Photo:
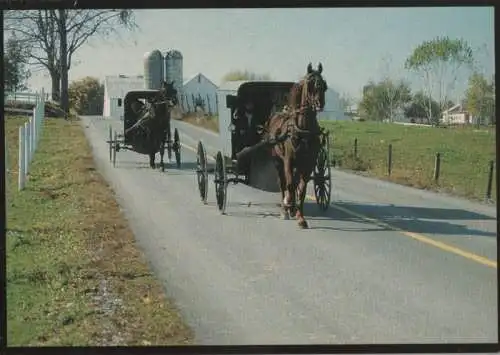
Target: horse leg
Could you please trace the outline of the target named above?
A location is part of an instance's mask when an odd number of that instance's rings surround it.
[[[285,180],[284,168],[283,161],[279,158],[275,158],[274,163],[278,173],[278,181],[282,198],[281,200],[280,207],[281,208],[280,215],[282,219],[287,220],[289,219],[289,215],[286,210],[284,203],[285,191],[286,187]]]
[[[293,175],[292,161],[291,157],[285,156],[283,161],[284,165],[285,185],[285,194],[283,204],[286,209],[289,214],[293,206],[295,190],[294,186]]]
[[[298,222],[299,227],[304,229],[308,229],[308,224],[304,217],[303,211],[304,205],[305,195],[306,197],[307,186],[308,180],[306,180],[305,175],[301,174],[300,173],[299,182],[297,188],[298,201],[296,213],[295,215]]]
[[[155,155],[157,154],[153,153],[150,153],[149,156],[150,163],[150,167],[153,169],[155,169]]]
[[[164,168],[164,162],[165,144],[165,136],[161,141],[159,150],[160,154],[160,166],[163,170]]]

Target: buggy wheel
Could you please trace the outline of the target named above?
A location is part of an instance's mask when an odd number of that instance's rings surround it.
[[[112,154],[114,146],[112,145],[114,144],[113,140],[112,129],[111,125],[109,125],[109,142],[108,140],[109,146],[109,161],[112,162]]]
[[[316,201],[319,206],[321,210],[325,211],[329,208],[331,197],[331,170],[328,157],[329,157],[329,144],[328,137],[326,136],[320,149],[314,171],[314,177],[313,175],[314,185],[314,189]]]
[[[208,183],[207,163],[207,159],[205,150],[201,141],[199,141],[197,151],[197,180],[200,194],[201,200],[205,205],[207,203]]]
[[[227,191],[227,176],[225,160],[222,155],[222,154],[219,150],[216,156],[215,169],[214,181],[215,185],[216,197],[217,204],[219,211],[224,215],[226,207]]]
[[[115,130],[114,134],[113,145],[112,159],[113,167],[117,166],[116,165],[116,153],[118,148],[119,150],[119,145],[117,136],[117,132]]]
[[[175,155],[177,167],[179,170],[181,166],[181,148],[179,134],[177,128],[174,131],[174,139],[173,148]]]

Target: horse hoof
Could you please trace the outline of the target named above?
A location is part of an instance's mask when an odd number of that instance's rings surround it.
[[[281,215],[281,219],[285,220],[289,220],[289,214],[285,212],[282,212]]]
[[[298,224],[301,229],[308,229],[308,225],[306,221],[304,220],[301,221],[300,220]]]

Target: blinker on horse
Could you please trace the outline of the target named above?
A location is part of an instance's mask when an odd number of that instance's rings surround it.
[[[321,62],[318,65],[317,70],[312,69],[312,63],[308,63],[306,76],[292,87],[289,97],[289,111],[274,114],[267,123],[264,134],[267,139],[279,142],[271,148],[274,163],[278,172],[279,182],[282,198],[281,215],[286,220],[294,212],[300,228],[309,228],[303,214],[303,210],[307,187],[316,163],[321,144],[320,139],[321,131],[317,119],[317,112],[323,111],[325,103],[325,93],[328,85],[321,75],[323,70]]]

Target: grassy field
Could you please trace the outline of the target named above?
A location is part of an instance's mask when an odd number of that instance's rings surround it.
[[[331,158],[337,163],[337,167],[362,173],[369,176],[385,179],[405,185],[445,192],[473,199],[483,200],[486,194],[490,159],[496,161],[495,128],[476,129],[472,127],[460,128],[434,128],[370,122],[336,121],[322,121],[321,125],[331,131]],[[194,117],[186,117],[184,121],[218,132],[217,120],[202,120],[198,122]],[[433,180],[435,157],[439,151],[441,158],[440,176],[437,183]],[[392,144],[392,171],[389,177],[387,172],[388,144]],[[496,201],[496,176],[493,176],[492,200]],[[354,139],[358,141],[357,157],[354,156]]]
[[[219,129],[218,124],[218,117],[216,116],[210,116],[201,118],[201,119],[197,118],[196,114],[190,114],[185,116],[181,119],[181,120],[188,123],[199,126],[212,131],[217,132],[218,132]]]
[[[371,122],[359,122],[347,121],[325,122],[321,124],[331,132],[331,140],[332,158],[339,162],[342,168],[365,172],[367,175],[390,180],[395,182],[420,188],[438,190],[473,199],[485,199],[490,159],[496,161],[495,132],[494,128],[475,129],[471,127],[459,128],[441,128],[423,127]],[[438,151],[441,155],[440,177],[437,183],[433,180],[435,157]],[[387,174],[388,144],[392,144],[392,154],[393,160],[391,177]],[[494,175],[492,199],[496,200],[496,184]],[[354,156],[354,139],[358,141],[357,157]]]
[[[133,235],[120,211],[110,188],[95,169],[90,147],[78,122],[53,119],[47,120],[39,146],[34,158],[25,190],[17,192],[17,141],[18,127],[26,119],[9,117],[6,121],[6,137],[8,141],[10,171],[7,184],[7,327],[8,346],[48,345],[96,346],[103,345],[154,345],[189,344],[192,340],[191,332],[183,323],[173,304],[166,298],[162,287],[150,270],[144,256],[136,246]]]

